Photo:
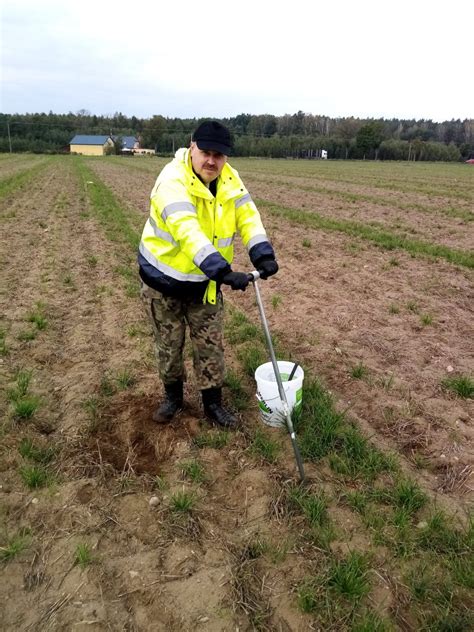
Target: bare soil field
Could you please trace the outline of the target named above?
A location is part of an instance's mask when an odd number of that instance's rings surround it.
[[[474,174],[461,165],[409,165],[233,160],[258,204],[280,262],[280,274],[260,286],[279,356],[300,362],[305,370],[304,411],[296,423],[308,481],[300,487],[291,448],[284,430],[266,428],[259,419],[252,372],[266,357],[252,288],[240,294],[226,292],[226,399],[240,412],[241,430],[230,435],[210,428],[203,417],[187,350],[186,408],[175,423],[159,428],[150,417],[163,392],[156,373],[151,331],[140,303],[134,251],[148,211],[148,196],[164,159],[88,159],[57,156],[0,199],[3,269],[1,329],[0,569],[2,573],[1,628],[7,630],[241,631],[248,630],[297,631],[468,630],[473,628],[472,523],[470,519],[474,472],[473,327],[473,273],[467,256],[464,265],[400,248],[386,249],[340,225],[320,229],[304,222],[312,212],[337,220],[356,219],[464,252],[473,251],[472,197]],[[0,181],[14,175],[24,159],[0,157]],[[248,258],[239,246],[234,269],[249,270]]]

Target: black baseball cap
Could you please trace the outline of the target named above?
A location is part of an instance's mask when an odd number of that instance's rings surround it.
[[[216,121],[203,121],[196,129],[193,134],[193,140],[197,145],[200,150],[209,150],[218,152],[228,156],[231,154],[232,148],[232,142],[230,132],[224,125]]]

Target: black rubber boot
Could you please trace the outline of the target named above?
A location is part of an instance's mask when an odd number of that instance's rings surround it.
[[[153,421],[160,423],[165,423],[170,422],[173,418],[183,407],[183,382],[181,381],[176,382],[164,385],[165,391],[165,399],[153,414]]]
[[[201,391],[204,410],[207,417],[215,424],[224,428],[232,429],[237,426],[237,418],[232,413],[222,406],[222,388],[209,388]]]

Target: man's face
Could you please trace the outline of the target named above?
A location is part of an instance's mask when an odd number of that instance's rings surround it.
[[[194,172],[199,175],[205,184],[208,184],[217,178],[220,174],[228,158],[224,154],[210,150],[200,150],[195,142],[192,142],[190,147],[191,159]]]

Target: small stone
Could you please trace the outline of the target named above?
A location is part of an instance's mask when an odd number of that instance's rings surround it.
[[[151,507],[155,507],[159,505],[160,503],[160,501],[158,497],[156,496],[152,496],[149,500],[149,506]]]
[[[446,368],[446,370],[449,374],[450,373],[454,371],[454,368],[450,365],[449,364]]]
[[[139,576],[139,572],[132,570],[130,570],[129,573],[131,578],[135,578]]]
[[[335,352],[340,355],[342,355],[342,351],[339,347],[335,347]]]
[[[198,619],[198,623],[205,623],[209,621],[209,617],[201,617]]]
[[[39,499],[35,497],[35,498],[32,499],[31,504],[34,504],[35,505],[39,503]]]
[[[445,454],[441,454],[440,457],[440,458],[445,459],[446,457],[446,455]]]
[[[427,527],[428,525],[429,524],[425,521],[421,521],[417,524],[417,528],[419,529],[423,529]]]

